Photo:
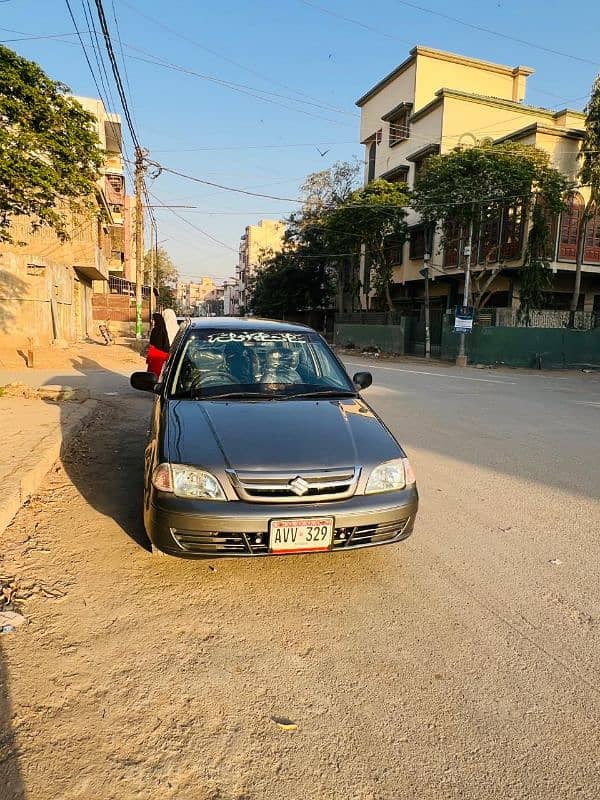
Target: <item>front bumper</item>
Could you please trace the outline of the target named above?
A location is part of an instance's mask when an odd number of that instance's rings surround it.
[[[358,495],[342,501],[314,503],[267,504],[238,501],[223,503],[219,502],[186,500],[169,494],[153,492],[145,518],[147,533],[154,546],[170,555],[187,558],[245,557],[271,555],[268,538],[270,519],[324,516],[334,516],[334,539],[331,551],[341,551],[397,542],[406,538],[412,533],[418,506],[418,495],[415,485],[401,491],[375,495]]]

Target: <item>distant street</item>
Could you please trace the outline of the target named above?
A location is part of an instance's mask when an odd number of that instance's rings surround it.
[[[190,561],[151,558],[139,523],[142,458],[151,400],[126,388],[123,368],[94,373],[93,385],[102,402],[96,418],[58,472],[51,474],[42,497],[33,500],[3,537],[4,571],[21,577],[35,588],[24,609],[30,623],[24,632],[0,638],[1,656],[13,712],[4,740],[16,743],[17,760],[0,763],[0,798],[187,800],[567,800],[597,800],[600,777],[600,470],[600,375],[463,369],[417,361],[373,361],[354,356],[346,360],[349,373],[371,368],[375,384],[364,393],[407,449],[420,483],[421,510],[414,536],[402,545],[337,555],[258,560]],[[282,730],[271,718],[286,717],[298,730]]]

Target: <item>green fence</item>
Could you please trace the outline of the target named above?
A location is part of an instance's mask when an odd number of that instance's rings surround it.
[[[344,347],[351,346],[361,349],[369,347],[378,347],[381,351],[404,355],[406,351],[406,326],[404,318],[397,324],[360,324],[334,323],[334,344]]]
[[[472,333],[465,336],[469,364],[502,365],[514,367],[549,369],[600,367],[600,328],[585,330],[576,330],[565,328],[540,328],[481,326],[476,325]],[[409,317],[405,317],[397,324],[358,324],[336,323],[334,329],[334,342],[341,347],[352,345],[359,349],[375,346],[382,351],[401,355],[414,352],[415,322]],[[453,332],[453,321],[451,315],[446,315],[442,325],[440,353],[442,359],[453,361],[457,355],[459,336]]]
[[[588,330],[577,330],[562,328],[524,328],[475,326],[472,333],[466,336],[466,346],[469,364],[477,364],[546,369],[600,367],[600,328]],[[444,329],[442,340],[442,358],[453,360],[457,353],[459,336],[453,333],[451,325],[447,324]]]

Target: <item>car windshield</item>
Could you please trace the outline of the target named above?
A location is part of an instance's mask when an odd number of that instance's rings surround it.
[[[170,397],[195,399],[210,398],[281,398],[355,395],[354,387],[329,348],[319,336],[313,332],[231,331],[191,330],[174,367],[170,390]]]

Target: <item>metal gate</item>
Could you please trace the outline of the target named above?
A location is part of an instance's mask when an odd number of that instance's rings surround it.
[[[418,356],[425,356],[425,315],[423,307],[420,311],[416,312],[412,315],[406,317],[407,332],[406,345],[406,353]],[[430,309],[430,336],[431,356],[441,358],[441,346],[444,311],[440,309]]]

